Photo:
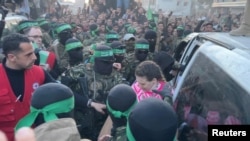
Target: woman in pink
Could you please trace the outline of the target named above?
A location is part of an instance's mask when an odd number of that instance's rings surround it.
[[[139,102],[144,99],[151,97],[155,97],[156,98],[165,100],[171,103],[172,103],[172,96],[170,88],[167,82],[166,81],[161,69],[155,62],[151,61],[143,61],[143,62],[139,64],[136,68],[135,73],[136,80],[132,85],[132,87],[135,92],[136,93],[138,102]]]

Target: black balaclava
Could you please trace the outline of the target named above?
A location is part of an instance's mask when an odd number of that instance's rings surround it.
[[[153,30],[149,30],[145,33],[144,37],[149,43],[149,50],[150,52],[154,52],[155,51],[155,47],[157,38],[157,33]]]
[[[111,135],[114,136],[115,136],[115,129],[122,126],[126,126],[127,120],[126,120],[128,115],[132,109],[137,103],[136,93],[134,91],[129,85],[123,84],[118,84],[111,89],[107,98],[107,102],[106,103],[108,111],[113,123],[113,127]]]
[[[48,83],[38,87],[34,92],[31,102],[31,106],[37,109],[41,109],[46,106],[50,104],[65,100],[70,98],[74,96],[73,93],[70,88],[62,84],[56,83]],[[40,113],[35,122],[36,127],[37,126],[45,122],[42,113],[41,115]],[[73,116],[73,112],[71,111],[67,113],[65,113],[57,114],[58,118],[71,117]]]
[[[114,55],[115,59],[115,62],[119,63],[123,63],[122,62],[124,58],[125,52],[125,45],[124,45],[119,41],[113,41],[110,46],[113,50]]]
[[[129,116],[126,130],[126,134],[128,139],[128,141],[173,141],[175,137],[177,129],[177,116],[172,106],[166,102],[162,100],[155,98],[151,97],[144,100],[140,102],[134,107]]]
[[[170,73],[170,72],[172,69],[172,67],[174,63],[174,58],[168,54],[168,53],[164,51],[161,51],[154,54],[154,56],[153,61],[157,63],[161,68],[164,75],[167,81],[170,81],[173,77]]]
[[[72,31],[71,30],[71,26],[68,24],[60,24],[56,27],[56,31],[58,35],[59,41],[62,45],[65,45],[66,41],[71,38],[73,37]]]
[[[111,48],[108,46],[104,45],[101,45],[97,46],[95,50],[93,55],[94,59],[94,71],[102,75],[110,75],[112,72],[114,60],[113,52]]]
[[[137,59],[142,62],[142,61],[146,60],[147,57],[149,52],[149,44],[147,40],[143,39],[140,39],[136,41],[135,46],[135,55],[136,59]]]
[[[83,62],[83,44],[77,39],[71,38],[67,40],[65,46],[65,50],[68,52],[69,56],[69,60],[70,66],[73,66]]]

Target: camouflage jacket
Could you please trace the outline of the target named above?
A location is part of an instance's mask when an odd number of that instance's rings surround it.
[[[50,35],[46,32],[43,32],[43,39],[42,39],[45,47],[48,48],[49,48],[52,43],[52,39]]]
[[[126,127],[124,126],[120,127],[118,127],[115,132],[116,132],[116,135],[112,137],[109,141],[127,141],[126,131]]]
[[[56,58],[57,58],[60,71],[63,72],[68,68],[69,64],[69,58],[68,54],[65,49],[65,45],[64,47],[61,43],[60,44],[58,40],[55,40],[53,43],[52,47],[52,51],[56,54]]]
[[[91,37],[87,39],[85,39],[82,41],[84,46],[90,46],[92,44],[102,42],[106,39],[101,38],[103,37],[97,36],[95,37]]]
[[[68,69],[64,74],[65,76],[69,78],[71,82],[69,85],[69,87],[73,90],[71,91],[80,92],[81,90],[81,88],[78,80],[80,76],[81,77],[85,77],[87,79],[88,97],[96,101],[104,103],[106,102],[106,98],[111,88],[120,83],[122,83],[122,74],[114,69],[110,75],[102,75],[95,72],[94,71],[92,65],[88,63],[87,64],[83,64],[83,63],[76,66],[74,66]]]

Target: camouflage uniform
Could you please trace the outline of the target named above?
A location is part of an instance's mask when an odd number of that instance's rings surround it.
[[[102,75],[95,72],[94,71],[93,69],[88,69],[90,70],[84,70],[88,81],[89,93],[89,97],[96,101],[103,103],[107,102],[106,101],[107,94],[108,94],[110,89],[117,84],[122,83],[122,77],[121,73],[113,69],[112,73],[109,75]]]
[[[50,47],[51,43],[52,43],[52,39],[50,35],[46,32],[43,32],[43,39],[42,39],[45,47],[47,48]]]
[[[72,38],[72,28],[69,24],[61,23],[59,24],[58,24],[54,31],[57,33],[58,39],[55,40],[52,45],[52,49],[55,53],[57,58],[60,71],[63,72],[69,67],[69,56],[66,50],[65,49],[65,43],[68,39]]]
[[[115,130],[116,133],[115,136],[114,136],[108,141],[127,141],[126,130],[126,126],[124,126],[116,128],[116,132]]]
[[[84,63],[77,65],[70,68],[66,71],[63,75],[67,76],[71,81],[69,85],[68,85],[73,91],[79,93],[79,94],[83,94],[85,93],[81,91],[81,88],[78,79],[80,77],[85,77],[87,81],[88,95],[89,98],[100,103],[105,103],[109,90],[117,84],[122,83],[122,77],[120,73],[114,69],[110,75],[102,75],[95,72],[94,71],[91,64],[82,64]],[[85,112],[79,111],[76,109],[74,114],[75,116],[76,123],[81,126],[80,133],[83,139],[84,138],[88,138],[94,140],[96,140],[101,128],[102,127],[107,116],[107,115],[104,116],[97,112],[93,109],[86,109]]]
[[[69,58],[68,54],[65,50],[65,45],[64,47],[61,43],[60,44],[58,40],[55,40],[52,46],[52,51],[56,54],[56,58],[57,58],[60,71],[63,72],[68,68],[69,64]]]
[[[77,34],[76,37],[78,38],[82,38],[78,40],[81,40],[84,46],[89,46],[94,43],[97,43],[103,41],[103,39],[98,36],[92,37],[91,37],[89,33],[80,33],[82,34]]]

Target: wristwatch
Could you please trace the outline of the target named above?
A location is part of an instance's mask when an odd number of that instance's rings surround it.
[[[91,103],[94,101],[91,99],[89,99],[87,103],[87,107],[91,108]]]

